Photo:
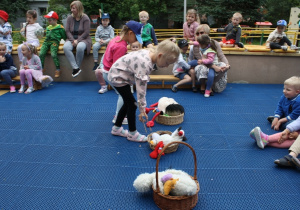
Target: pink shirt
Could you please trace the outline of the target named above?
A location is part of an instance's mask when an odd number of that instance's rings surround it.
[[[199,23],[195,21],[190,25],[188,26],[187,22],[186,21],[183,25],[184,38],[185,36],[188,40],[192,41],[195,41],[195,33],[196,29],[199,25]]]
[[[120,36],[117,36],[111,40],[108,45],[105,52],[103,60],[104,70],[109,71],[111,67],[120,57],[124,56],[127,52],[127,42],[123,40],[119,42],[118,41],[120,40]]]
[[[152,61],[150,57],[150,51],[146,49],[142,50],[131,52],[117,60],[112,66],[108,74],[108,79],[112,84],[113,86],[120,87],[127,85],[136,84],[137,99],[140,103],[142,107],[139,107],[140,112],[144,112],[146,105],[146,100],[145,95],[146,97],[147,84],[150,80],[149,75],[153,69],[153,65]]]

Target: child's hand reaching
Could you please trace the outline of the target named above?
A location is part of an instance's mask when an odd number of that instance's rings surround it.
[[[202,58],[201,60],[200,58],[197,62],[199,65],[203,64]]]
[[[104,44],[106,42],[102,39],[100,39],[99,43],[102,44]]]
[[[284,142],[284,141],[288,139],[290,132],[288,129],[285,129],[282,133],[280,139],[279,138],[278,143],[280,143],[280,144]]]
[[[24,69],[29,69],[29,67],[30,66],[26,65],[25,64]]]
[[[142,113],[140,113],[139,116],[139,120],[142,122],[148,121],[148,115],[144,112]],[[144,118],[145,116],[145,120]]]
[[[293,132],[289,134],[288,138],[292,140],[296,139],[298,137],[299,133],[297,132]]]

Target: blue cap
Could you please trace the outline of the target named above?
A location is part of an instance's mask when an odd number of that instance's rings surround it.
[[[287,26],[287,22],[284,20],[280,20],[277,22],[277,26]]]
[[[126,24],[129,28],[131,30],[135,33],[137,41],[141,43],[142,45],[143,43],[141,36],[142,31],[143,27],[143,25],[141,23],[131,20],[126,23]]]
[[[110,17],[108,13],[103,13],[101,19],[110,19]]]

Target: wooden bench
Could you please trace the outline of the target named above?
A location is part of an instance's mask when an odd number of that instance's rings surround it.
[[[42,89],[42,84],[38,82],[34,79],[33,80],[33,86],[35,90],[39,90]],[[2,88],[4,89],[8,88],[9,90],[9,85],[4,83],[1,83],[0,86],[1,90]],[[20,81],[20,77],[19,75],[13,78],[12,79],[14,83],[16,82],[14,81]],[[14,86],[18,89],[19,89],[21,85],[20,84],[14,84]]]
[[[150,88],[169,88],[173,85],[170,84],[166,85],[165,82],[179,82],[177,81],[181,80],[173,75],[150,75],[150,82],[159,82],[162,84],[150,84],[152,83],[148,84],[149,89]]]

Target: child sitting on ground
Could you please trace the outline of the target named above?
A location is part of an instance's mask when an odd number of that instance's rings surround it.
[[[177,92],[179,86],[186,83],[192,82],[192,89],[194,93],[195,91],[196,93],[197,89],[195,86],[195,70],[190,68],[192,67],[187,63],[188,61],[188,56],[186,52],[187,52],[189,45],[186,39],[180,39],[177,44],[180,49],[181,52],[179,56],[178,61],[174,64],[173,68],[173,72],[174,76],[180,79],[180,81],[172,86],[172,90],[173,92]]]
[[[138,106],[140,112],[139,117],[140,121],[144,122],[144,118],[148,119],[146,112],[145,114],[146,100],[147,83],[150,80],[149,75],[153,69],[154,64],[161,68],[167,67],[178,59],[180,52],[180,50],[177,45],[169,40],[163,40],[157,47],[153,48],[141,50],[129,53],[116,61],[112,66],[108,74],[108,79],[110,82],[117,90],[123,99],[124,103],[122,107],[118,113],[116,121],[111,132],[114,135],[125,137],[130,141],[141,142],[146,142],[148,138],[144,135],[141,135],[136,129],[136,110]],[[137,99],[137,103],[130,89],[130,85],[136,83]],[[122,122],[127,114],[129,131],[122,128]]]
[[[214,29],[212,30],[215,32],[226,32],[226,37],[222,39],[222,40],[220,43],[221,47],[231,47],[242,48],[244,47],[243,43],[240,42],[241,31],[242,31],[241,27],[239,24],[242,20],[243,19],[241,13],[235,12],[237,13],[234,13],[230,23],[224,28]]]
[[[284,32],[287,26],[287,22],[284,20],[279,20],[277,23],[277,27],[274,31],[270,33],[266,42],[266,47],[272,49],[281,49],[285,51],[289,48],[284,44],[287,44],[293,50],[298,49],[297,46],[293,45],[292,44],[290,40],[289,40]]]
[[[211,88],[213,84],[215,76],[215,71],[213,67],[211,66],[216,66],[221,67],[219,71],[222,71],[226,69],[226,64],[218,61],[217,50],[214,40],[210,39],[209,35],[203,34],[197,38],[198,43],[199,43],[202,56],[202,59],[200,59],[196,62],[199,64],[195,69],[196,77],[200,83],[201,84],[201,88],[200,90],[202,94],[204,91],[204,97],[210,97],[212,92]],[[205,90],[205,79],[207,79],[206,88]],[[215,69],[219,69],[220,68],[215,68]]]
[[[3,78],[6,83],[9,84],[10,88],[10,93],[15,93],[16,91],[12,81],[12,78],[16,76],[17,74],[17,69],[14,64],[12,56],[10,54],[6,53],[7,51],[7,47],[5,43],[1,42],[0,43],[0,78]]]
[[[94,65],[93,70],[96,70],[99,65],[98,62],[98,52],[101,48],[102,46],[106,46],[109,42],[110,40],[114,38],[115,34],[114,32],[114,28],[110,25],[109,26],[110,21],[110,17],[108,13],[103,13],[101,18],[101,22],[102,24],[98,26],[95,35],[95,41],[96,41],[93,45],[93,51]]]
[[[249,134],[251,138],[255,140],[258,147],[262,149],[267,146],[279,148],[288,148],[294,143],[295,139],[299,136],[299,132],[295,131],[294,127],[292,125],[297,121],[294,121],[293,124],[289,124],[286,129],[282,132],[277,133],[272,135],[268,135],[264,133],[261,131],[260,127],[255,127],[255,128],[251,130],[250,134]],[[292,132],[287,128],[291,127]],[[299,122],[296,122],[300,124],[300,119]],[[297,130],[300,130],[300,126],[299,129]]]
[[[154,44],[155,45],[159,44],[158,43],[153,26],[149,23],[146,22],[149,20],[149,16],[148,12],[144,11],[141,11],[139,14],[139,18],[141,23],[143,24],[142,37],[143,43],[143,47],[153,47],[152,40]]]
[[[197,21],[197,11],[194,9],[189,9],[187,12],[186,17],[186,21],[183,25],[183,29],[184,35],[183,34],[184,39],[191,41],[195,41],[195,32],[199,24]]]
[[[275,111],[275,115],[274,116],[270,116],[266,119],[271,123],[271,127],[275,130],[284,130],[288,124],[295,120],[296,119],[300,116],[300,99],[299,95],[300,91],[300,77],[296,76],[294,76],[284,81],[283,95],[282,95],[280,100]]]
[[[44,63],[46,54],[49,49],[50,49],[51,55],[52,58],[56,67],[55,74],[55,78],[58,78],[60,75],[60,63],[58,58],[57,53],[61,39],[66,39],[66,34],[63,25],[59,24],[57,24],[59,17],[56,12],[52,11],[45,15],[44,17],[48,19],[49,25],[46,29],[46,37],[42,45],[39,56],[41,60],[42,68],[44,68]]]
[[[12,28],[9,22],[7,22],[9,17],[9,16],[5,11],[1,10],[0,11],[0,42],[1,42],[7,45],[6,46],[7,53],[11,54],[12,49],[13,45],[12,42],[13,42],[11,34],[12,32]]]

